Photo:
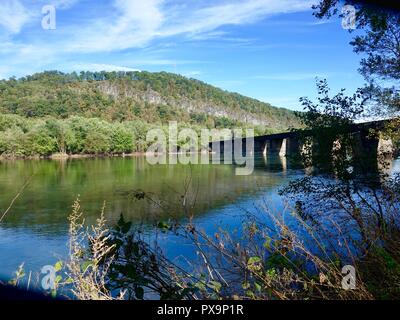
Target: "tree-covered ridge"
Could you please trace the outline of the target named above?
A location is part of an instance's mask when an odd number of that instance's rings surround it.
[[[211,127],[254,126],[262,127],[264,132],[284,131],[300,125],[299,120],[291,110],[273,107],[269,104],[234,93],[230,93],[199,81],[174,74],[163,72],[158,73],[142,72],[86,72],[65,74],[57,71],[49,71],[28,76],[18,79],[13,78],[6,80],[0,81],[0,112],[16,114],[26,117],[37,117],[52,116],[56,118],[67,118],[71,116],[96,117],[109,121],[124,121],[139,120],[151,123],[165,123],[172,120]]]
[[[55,153],[82,154],[117,154],[147,151],[148,143],[145,138],[148,130],[157,127],[167,131],[168,121],[178,121],[180,127],[190,127],[200,134],[201,128],[219,128],[250,127],[254,129],[256,135],[285,131],[293,127],[299,127],[300,120],[289,110],[275,108],[265,103],[213,87],[200,81],[169,73],[129,72],[86,72],[66,74],[56,71],[51,71],[19,78],[0,81],[0,157],[48,156]]]

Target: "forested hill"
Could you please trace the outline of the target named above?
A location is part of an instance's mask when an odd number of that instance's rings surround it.
[[[0,112],[4,114],[9,113],[31,118],[50,116],[57,118],[66,118],[70,116],[95,117],[110,121],[122,121],[139,120],[149,123],[165,123],[171,120],[210,127],[257,126],[259,131],[270,132],[285,131],[292,127],[299,127],[299,121],[293,112],[286,109],[273,107],[269,104],[234,93],[227,92],[197,80],[165,72],[156,73],[144,72],[86,72],[66,74],[56,71],[49,71],[28,76],[18,79],[13,78],[0,81]]]

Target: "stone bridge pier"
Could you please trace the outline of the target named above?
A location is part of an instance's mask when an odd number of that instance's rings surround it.
[[[282,157],[297,155],[301,152],[301,144],[299,139],[296,135],[292,134],[284,134],[280,135],[273,135],[269,136],[255,137],[254,142],[254,153],[260,153],[266,155],[274,155]]]
[[[389,172],[395,151],[395,148],[392,140],[384,136],[379,132],[372,135],[366,131],[361,131],[354,134],[355,142],[352,148],[352,155],[359,161],[355,161],[359,167],[354,169],[361,171],[378,172]]]
[[[393,141],[389,138],[384,137],[382,133],[371,134],[368,132],[362,131],[353,134],[355,138],[355,143],[352,150],[355,157],[372,157],[376,158],[383,157],[392,157],[394,153],[394,146]]]
[[[243,156],[248,155],[260,154],[295,158],[308,151],[302,141],[302,137],[308,137],[312,138],[313,134],[310,130],[309,134],[305,131],[300,132],[293,131],[284,133],[267,135],[254,137],[254,144],[246,145],[248,141],[244,138],[240,140],[221,141],[210,144],[210,148],[215,152],[229,154],[234,152],[235,142],[240,142],[236,147],[240,145],[241,151]],[[353,124],[348,133],[355,137],[354,145],[346,151],[349,156],[364,159],[368,158],[378,160],[384,158],[389,158],[393,156],[395,149],[392,141],[384,137],[381,132],[384,127],[385,121],[376,121],[367,123]],[[309,150],[313,156],[326,157],[327,164],[332,161],[336,151],[342,147],[340,139],[336,141],[330,141],[329,138],[325,139],[320,137],[322,141],[310,141],[311,150]],[[369,135],[371,131],[375,132],[374,136]]]
[[[265,147],[263,151],[264,154],[269,155],[277,155],[283,157],[287,156],[286,155],[287,149],[287,139],[272,139],[266,141]]]

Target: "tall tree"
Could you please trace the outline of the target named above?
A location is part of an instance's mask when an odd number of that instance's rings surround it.
[[[355,25],[357,32],[350,43],[356,53],[362,55],[359,71],[364,77],[368,84],[364,89],[376,103],[375,111],[386,112],[400,111],[400,92],[399,88],[400,82],[400,16],[399,12],[389,6],[384,6],[381,1],[379,6],[370,4],[368,1],[362,1],[350,0],[345,2],[338,0],[321,0],[318,4],[313,6],[315,16],[320,19],[326,18],[330,18],[335,15],[345,18],[347,12],[343,8],[345,4],[353,5],[355,9]],[[355,33],[353,29],[349,29],[350,32]]]

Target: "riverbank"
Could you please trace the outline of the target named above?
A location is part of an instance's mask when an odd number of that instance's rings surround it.
[[[59,160],[89,158],[95,158],[118,157],[129,157],[140,156],[144,156],[147,154],[144,152],[135,152],[137,153],[119,154],[63,154],[59,153],[46,156],[41,156],[37,155],[31,156],[0,156],[0,161],[26,160]]]
[[[0,161],[26,160],[61,160],[74,159],[97,158],[131,157],[154,156],[166,155],[175,154],[179,155],[184,153],[180,152],[176,153],[169,153],[171,152],[166,153],[142,152],[134,152],[132,153],[121,153],[111,154],[107,153],[95,154],[74,154],[58,153],[46,156],[41,156],[37,155],[31,156],[18,156],[0,155]],[[202,150],[204,151],[192,152],[188,152],[185,154],[213,154],[213,152]]]

